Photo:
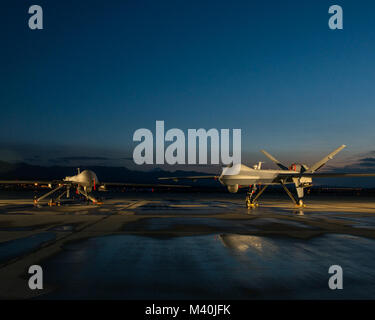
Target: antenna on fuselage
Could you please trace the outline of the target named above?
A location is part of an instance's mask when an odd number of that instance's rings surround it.
[[[80,168],[77,168],[77,171],[79,175],[80,173]]]
[[[265,163],[260,161],[259,160],[258,164],[256,164],[252,167],[256,170],[260,170],[262,165],[262,163]]]

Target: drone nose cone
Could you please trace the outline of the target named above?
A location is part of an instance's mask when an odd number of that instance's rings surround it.
[[[222,178],[224,177],[221,175],[218,177],[218,181],[219,181],[221,185],[225,185],[225,184]]]
[[[94,171],[88,170],[86,170],[84,171],[85,175],[85,180],[88,184],[97,185],[99,182],[99,180],[97,176]]]

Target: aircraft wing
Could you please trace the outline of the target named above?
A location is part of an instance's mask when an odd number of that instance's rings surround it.
[[[338,178],[343,177],[341,178],[352,177],[375,177],[375,173],[309,173],[303,172],[305,173],[300,173],[296,172],[297,173],[281,173],[277,176],[280,178],[287,177],[295,178],[293,177],[301,177],[322,178]]]
[[[218,176],[206,175],[203,175],[199,176],[189,176],[171,177],[160,177],[157,179],[162,180],[171,180],[175,182],[179,181],[180,180],[191,180],[195,181],[199,179],[212,179],[216,180],[220,177]]]
[[[51,181],[43,180],[0,180],[0,184],[36,184],[40,185],[57,184],[61,183],[59,184],[67,183],[66,181],[60,180],[49,180]]]
[[[345,178],[346,177],[375,177],[375,173],[307,173],[309,174],[304,173],[300,176],[306,177],[321,178],[341,177]]]
[[[132,183],[112,182],[102,182],[99,184],[105,187],[125,187],[144,188],[187,188],[191,186],[178,185],[160,184],[144,184]]]

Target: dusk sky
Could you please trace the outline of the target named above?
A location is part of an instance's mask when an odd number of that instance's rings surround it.
[[[211,128],[242,128],[242,159],[251,162],[267,159],[257,151],[264,148],[288,164],[296,160],[311,163],[344,143],[349,146],[334,161],[335,166],[366,162],[369,168],[375,164],[375,57],[375,1],[203,1],[156,0],[142,1],[7,1],[2,2],[0,102],[0,160],[25,161],[36,163],[64,164],[61,157],[93,157],[97,163],[105,164],[107,157],[127,166],[135,144],[131,139],[135,130],[145,127],[155,132],[155,120],[165,120],[166,129]],[[342,5],[344,15],[344,30],[330,30],[328,26],[328,7],[334,4]],[[44,16],[44,30],[28,29],[28,9],[31,4],[42,5]]]

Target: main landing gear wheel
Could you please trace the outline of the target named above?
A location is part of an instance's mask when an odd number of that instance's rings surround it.
[[[296,202],[296,207],[303,208],[307,206],[302,202],[304,201],[300,199],[298,202],[297,204]]]
[[[258,207],[258,203],[255,200],[257,199],[252,199],[254,194],[256,190],[256,186],[252,186],[251,188],[252,189],[248,191],[246,196],[246,200],[245,205],[246,203],[246,208],[249,209],[253,208]]]
[[[249,209],[253,208],[258,207],[258,203],[254,203],[249,200],[246,200],[246,205],[247,209]]]

